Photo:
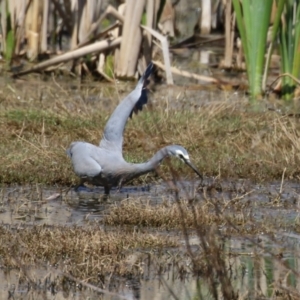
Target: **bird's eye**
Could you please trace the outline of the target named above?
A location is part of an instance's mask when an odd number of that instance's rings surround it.
[[[178,156],[180,159],[184,160],[184,156],[181,154],[178,155]]]

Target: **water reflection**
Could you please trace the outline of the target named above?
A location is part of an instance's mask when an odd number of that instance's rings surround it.
[[[108,202],[102,201],[103,190],[99,188],[95,189],[82,189],[77,192],[61,188],[47,188],[38,186],[22,187],[18,186],[2,188],[0,192],[0,222],[4,225],[12,226],[45,224],[50,225],[84,226],[90,222],[98,222],[109,210],[112,204],[117,205],[128,198],[152,205],[158,205],[165,201],[175,202],[175,194],[170,184],[165,184],[137,187],[126,187],[120,191],[114,189]],[[250,238],[246,236],[230,238],[224,238],[227,275],[234,287],[241,297],[252,299],[260,297],[270,297],[276,293],[285,293],[284,288],[296,291],[300,289],[299,278],[299,247],[300,235],[296,232],[288,232],[279,227],[278,231],[269,235],[262,233]],[[239,199],[239,204],[251,203],[251,213],[253,217],[253,222],[263,222],[266,215],[275,219],[293,224],[299,217],[299,202],[300,184],[287,181],[282,189],[280,181],[265,186],[253,185],[244,181],[233,182],[223,182],[214,186],[214,190],[208,191],[210,183],[206,182],[206,186],[199,188],[199,182],[182,182],[178,185],[181,196],[202,201],[208,194],[218,200],[229,204],[234,199]],[[170,264],[162,270],[153,263],[143,265],[144,271],[140,278],[115,278],[108,283],[105,288],[112,292],[120,294],[129,299],[169,299],[175,295],[179,299],[190,299],[197,298],[212,299],[206,278],[193,276],[191,269],[191,262],[186,258],[180,260],[186,270],[182,274],[177,266]],[[44,299],[66,299],[99,298],[99,292],[86,288],[81,288],[78,284],[71,281],[67,284],[62,279],[61,273],[57,270],[43,266],[38,269],[28,269],[29,275],[24,278],[24,272],[14,270],[8,271],[0,270],[0,299],[7,298],[11,295],[15,299],[38,299],[42,294]],[[195,251],[201,252],[202,248],[197,236],[190,236],[190,243]],[[118,299],[118,297],[104,294],[101,299]],[[184,239],[181,248],[173,251],[185,252]],[[221,285],[217,282],[218,290],[221,296]],[[156,255],[152,253],[154,262]]]
[[[110,198],[104,201],[103,196],[104,192],[103,188],[80,188],[77,192],[73,189],[53,188],[34,186],[26,186],[7,187],[0,189],[0,195],[2,195],[0,203],[0,220],[3,224],[16,225],[23,223],[29,224],[64,225],[75,225],[84,226],[87,222],[100,220],[112,204],[119,203],[124,200],[129,199],[138,199],[139,201],[155,205],[162,203],[162,201],[174,201],[174,191],[171,190],[168,184],[136,187],[125,187],[120,191],[117,189],[112,189]],[[182,192],[186,195],[188,193],[192,198],[195,193],[198,183],[196,182],[189,182],[184,184],[185,188]]]
[[[182,275],[175,266],[171,266],[159,275],[154,263],[149,268],[145,265],[145,271],[141,278],[114,278],[108,282],[105,289],[114,295],[102,294],[95,290],[83,286],[79,283],[62,277],[60,271],[53,268],[26,269],[28,279],[24,278],[23,273],[13,270],[6,272],[0,270],[0,299],[12,298],[17,299],[38,299],[41,295],[43,299],[74,299],[99,298],[108,300],[119,299],[137,299],[150,300],[155,299],[159,300],[176,298],[177,299],[213,299],[206,278],[194,278],[191,273],[187,272]],[[266,238],[259,247],[244,239],[229,239],[226,243],[226,255],[227,275],[240,298],[250,299],[267,298],[277,295],[284,295],[284,289],[292,291],[299,291],[299,278],[296,273],[299,272],[299,235],[293,247],[294,254],[282,258],[272,257],[268,251],[268,247],[273,250],[269,242]],[[218,288],[219,298],[222,299],[221,286],[216,280]]]
[[[77,225],[84,226],[87,222],[100,220],[107,212],[112,204],[117,204],[128,199],[134,199],[142,203],[146,203],[152,205],[156,205],[166,202],[174,203],[175,199],[175,193],[173,183],[161,183],[163,184],[141,186],[139,187],[124,187],[120,192],[117,188],[112,190],[110,199],[107,201],[103,201],[103,188],[85,188],[75,192],[74,189],[60,188],[53,188],[38,186],[26,186],[4,187],[0,190],[0,220],[1,224],[17,225],[21,223],[34,224],[59,225]],[[250,203],[254,206],[251,212],[256,221],[261,221],[267,216],[277,218],[281,220],[293,222],[298,217],[300,204],[300,184],[291,182],[285,182],[284,189],[281,190],[281,182],[275,182],[264,186],[260,185],[253,185],[247,181],[239,180],[216,183],[207,179],[202,187],[199,181],[190,182],[186,181],[178,182],[177,187],[180,197],[187,199],[197,199],[197,201],[204,201],[208,197],[212,197],[217,201],[228,202],[228,206],[233,199],[239,199],[240,203]],[[255,209],[255,203],[259,204],[259,209]]]

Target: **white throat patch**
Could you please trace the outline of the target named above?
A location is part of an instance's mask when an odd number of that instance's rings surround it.
[[[180,157],[180,155],[184,157],[185,160],[189,160],[189,156],[187,154],[185,155],[182,151],[178,150],[175,150],[177,156]]]

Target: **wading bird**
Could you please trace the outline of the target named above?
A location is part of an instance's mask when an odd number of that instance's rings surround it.
[[[105,195],[109,195],[110,189],[116,186],[120,187],[125,183],[134,178],[155,170],[166,156],[176,156],[189,166],[202,178],[202,176],[195,166],[191,162],[187,150],[181,146],[177,145],[170,145],[161,149],[148,161],[144,163],[129,163],[124,160],[122,152],[123,136],[124,129],[128,119],[135,112],[142,109],[143,104],[147,104],[147,93],[146,88],[147,80],[152,72],[153,65],[151,62],[140,79],[135,89],[126,97],[121,101],[110,117],[105,127],[102,139],[99,146],[94,145],[86,142],[78,141],[72,143],[66,152],[71,159],[74,170],[77,176],[81,177],[81,184],[87,182],[99,186],[104,186]]]

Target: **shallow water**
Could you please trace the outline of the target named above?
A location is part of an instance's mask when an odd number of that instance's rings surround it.
[[[110,300],[117,299],[143,299],[147,300],[156,299],[199,299],[199,294],[204,299],[214,299],[211,295],[207,285],[202,279],[195,279],[191,274],[182,274],[174,267],[170,266],[163,274],[158,274],[156,269],[147,270],[141,279],[129,279],[124,278],[114,279],[105,290],[105,294],[99,291],[82,285],[71,280],[65,279],[63,284],[59,278],[63,275],[55,268],[51,267],[42,269],[30,268],[26,269],[25,275],[32,280],[24,280],[22,271],[12,270],[4,273],[0,270],[0,299],[12,298],[15,299],[100,299]],[[246,299],[259,299],[263,295],[268,296],[272,295],[274,291],[274,287],[270,285],[270,279],[289,289],[299,289],[300,285],[299,278],[291,272],[287,276],[286,269],[281,261],[275,262],[267,255],[254,258],[253,253],[260,250],[251,243],[243,239],[229,239],[226,244],[228,251],[234,254],[227,259],[227,264],[231,271],[231,281],[235,290],[239,291],[239,295],[247,296]],[[288,264],[290,268],[298,271],[299,267],[299,260],[291,254],[283,258],[283,262]],[[296,236],[294,243],[295,250],[299,250],[300,244],[299,236]],[[266,240],[264,247],[271,247]],[[258,237],[263,239],[263,235]]]
[[[51,188],[39,186],[18,186],[2,188],[0,192],[1,197],[0,206],[0,221],[2,225],[15,227],[42,224],[48,225],[85,226],[93,222],[99,222],[109,210],[111,205],[117,205],[127,199],[133,199],[153,205],[158,205],[165,201],[175,201],[175,195],[169,183],[134,187],[125,187],[120,191],[116,189],[112,191],[111,198],[107,201],[102,200],[103,188],[82,188],[77,191],[60,188]],[[227,239],[225,244],[227,250],[230,255],[227,262],[232,268],[232,281],[241,294],[253,293],[255,297],[261,292],[266,295],[273,291],[268,282],[272,278],[282,282],[284,286],[296,288],[300,285],[296,275],[292,274],[286,276],[286,271],[281,260],[276,264],[267,253],[266,249],[273,250],[280,247],[284,261],[297,271],[299,264],[297,252],[299,250],[300,234],[281,228],[271,242],[263,232],[255,237],[255,241],[246,236]],[[255,221],[263,221],[266,216],[293,224],[299,218],[300,192],[300,184],[292,182],[276,182],[263,185],[259,185],[243,180],[217,182],[211,179],[205,179],[204,183],[197,182],[183,182],[176,184],[180,189],[179,195],[198,201],[202,201],[208,193],[219,201],[226,201],[230,204],[231,199],[239,198],[242,203],[251,203],[251,212]],[[208,288],[205,283],[195,279],[192,275],[186,274],[182,277],[178,270],[171,268],[159,276],[155,268],[148,270],[140,280],[120,278],[109,290],[124,296],[128,299],[168,299],[174,293],[181,299],[191,299],[199,294],[199,288],[202,295],[208,299]],[[16,299],[39,298],[42,294],[44,299],[52,299],[55,294],[55,299],[80,299],[88,297],[95,298],[99,297],[99,292],[86,288],[80,288],[78,284],[71,283],[66,287],[52,286],[59,276],[58,271],[49,266],[49,269],[27,269],[33,282],[39,282],[39,286],[31,287],[32,283],[20,281],[20,272],[13,270],[5,274],[0,271],[0,298],[5,298],[12,293]],[[194,247],[199,247],[199,238],[190,236],[190,244]],[[120,299],[116,296],[104,295],[102,299]],[[264,249],[263,254],[257,257],[262,249]],[[260,247],[256,246],[258,239]]]
[[[53,188],[38,186],[23,186],[5,187],[0,190],[0,222],[5,225],[32,224],[63,225],[83,225],[92,220],[99,220],[107,211],[111,204],[119,203],[123,200],[130,199],[137,199],[142,202],[148,203],[154,205],[160,204],[164,201],[175,201],[175,193],[172,189],[172,185],[168,183],[163,184],[149,185],[136,187],[132,186],[123,187],[121,191],[114,188],[108,201],[102,199],[104,193],[103,188],[81,188],[77,190],[66,188]],[[244,180],[225,181],[219,182],[210,179],[206,179],[203,184],[198,181],[192,182],[180,182],[176,184],[179,189],[179,197],[184,197],[188,199],[195,199],[199,201],[203,200],[206,193],[221,201],[230,201],[234,198],[238,197],[243,202],[259,203],[259,208],[255,211],[255,204],[253,207],[255,218],[260,219],[265,215],[280,216],[286,219],[294,220],[298,216],[300,207],[300,184],[293,182],[285,182],[281,189],[281,182],[276,182],[263,185],[256,185]],[[278,201],[278,205],[274,205],[274,201]]]
[[[23,186],[7,187],[0,189],[1,200],[0,201],[0,223],[7,225],[29,224],[64,225],[77,225],[82,226],[89,221],[96,220],[100,220],[112,204],[119,203],[123,200],[128,199],[138,199],[153,205],[162,203],[162,201],[169,201],[174,200],[174,194],[166,183],[161,185],[149,185],[138,187],[123,187],[121,191],[117,189],[112,189],[109,200],[103,200],[104,188],[93,188],[81,187],[77,190],[65,188],[52,188],[36,186]],[[186,189],[182,193],[188,193],[192,198],[197,188],[197,183],[190,182],[185,184]]]

